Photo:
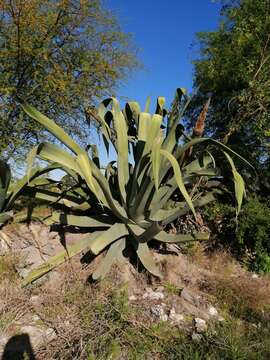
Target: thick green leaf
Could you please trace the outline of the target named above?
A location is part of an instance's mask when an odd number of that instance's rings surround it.
[[[127,125],[123,114],[120,109],[120,106],[118,102],[115,98],[112,98],[112,110],[114,126],[116,132],[117,138],[117,153],[118,155],[117,160],[117,164],[118,172],[117,170],[118,178],[118,182],[122,200],[123,205],[125,208],[126,196],[126,187],[129,180],[129,172],[128,149],[128,142]]]
[[[28,115],[39,123],[43,126],[53,135],[61,142],[67,146],[70,150],[77,154],[81,153],[83,150],[77,143],[72,140],[70,136],[66,134],[62,128],[58,126],[55,122],[44,115],[37,110],[33,107],[27,104],[23,104],[22,106],[24,110]]]
[[[109,245],[114,242],[114,241],[127,235],[128,235],[128,230],[126,226],[121,223],[117,223],[113,225],[107,230],[100,235],[91,243],[90,248],[93,254],[97,255]]]
[[[30,180],[30,183],[40,176],[41,176],[51,171],[59,168],[59,164],[53,164],[51,165],[46,167],[42,169],[37,168],[32,170],[30,175],[30,179],[29,180],[27,175],[26,175],[18,181],[12,186],[12,191],[9,196],[8,201],[6,205],[6,209],[10,209],[13,205],[17,198],[21,195],[24,190],[28,185],[28,184]]]
[[[113,223],[110,217],[108,216],[88,216],[70,215],[63,213],[58,213],[54,212],[51,216],[51,220],[56,223],[60,223],[63,225],[68,225],[80,227],[111,227],[112,223]]]
[[[4,212],[0,213],[0,226],[4,224],[11,219],[12,219],[13,215],[12,212]]]
[[[215,190],[208,193],[208,194],[196,200],[195,200],[193,204],[195,208],[204,206],[211,202],[216,200],[215,194],[217,194],[220,192],[217,190]],[[175,209],[175,212],[170,215],[165,219],[162,221],[162,225],[165,226],[173,221],[179,217],[185,215],[189,212],[189,207],[187,206],[183,207],[185,208],[180,207],[179,209]]]
[[[90,234],[78,241],[72,245],[68,246],[65,250],[52,257],[46,262],[37,268],[33,270],[27,275],[23,281],[22,285],[25,286],[31,283],[44,275],[63,263],[67,260],[76,255],[80,253],[84,250],[87,250],[93,241],[99,236],[100,232],[95,232]]]
[[[141,262],[146,269],[147,270],[156,277],[163,278],[163,276],[155,262],[153,258],[153,255],[149,249],[147,243],[138,243],[138,242],[133,246],[135,246],[136,252]]]
[[[164,150],[161,150],[161,155],[165,156],[170,162],[173,168],[174,172],[174,174],[178,187],[190,208],[193,213],[196,219],[196,215],[194,207],[191,199],[185,187],[182,176],[180,168],[178,163],[174,156],[168,152]]]
[[[106,275],[109,271],[112,265],[120,258],[121,258],[122,253],[125,248],[125,244],[126,244],[125,238],[121,238],[111,245],[108,250],[106,255],[105,256],[101,261],[97,268],[93,273],[92,276],[93,280],[102,280]]]
[[[198,233],[198,232],[186,234],[169,234],[163,231],[162,231],[155,236],[155,239],[161,242],[168,243],[178,243],[194,241],[203,240],[208,240],[210,235],[209,233]]]
[[[147,112],[145,113],[149,112],[150,108],[151,97],[149,96],[148,95],[145,105],[144,112]]]
[[[235,193],[237,204],[238,205],[237,208],[236,212],[237,214],[238,215],[241,209],[243,199],[245,192],[245,184],[243,179],[239,172],[237,170],[232,159],[228,154],[229,153],[224,152],[225,155],[232,169],[232,172],[234,180],[235,189]]]
[[[7,196],[7,193],[9,186],[11,178],[11,173],[10,168],[8,164],[1,160],[0,161],[0,211],[4,208],[4,204],[5,204]]]

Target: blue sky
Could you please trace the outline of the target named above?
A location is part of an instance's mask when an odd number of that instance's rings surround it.
[[[142,105],[149,94],[154,103],[157,96],[165,96],[167,100],[167,106],[172,99],[174,92],[177,87],[186,87],[190,92],[192,89],[192,59],[196,58],[196,48],[191,46],[195,41],[195,33],[201,31],[209,31],[217,29],[219,18],[220,4],[211,0],[169,0],[165,1],[157,0],[104,0],[105,6],[113,11],[117,16],[121,25],[123,30],[133,34],[135,44],[140,50],[139,57],[144,66],[144,70],[138,71],[129,78],[125,84],[121,85],[117,94],[119,98],[139,101]]]

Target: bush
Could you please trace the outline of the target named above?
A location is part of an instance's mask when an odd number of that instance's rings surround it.
[[[270,272],[270,245],[269,241],[270,233],[270,207],[268,201],[263,201],[256,196],[249,198],[244,205],[240,214],[237,220],[235,218],[235,209],[229,203],[217,203],[209,206],[206,212],[206,219],[209,223],[213,234],[223,245],[228,245],[234,254],[245,263],[250,270],[259,272],[268,273]]]

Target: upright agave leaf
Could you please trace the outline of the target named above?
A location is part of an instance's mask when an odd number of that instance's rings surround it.
[[[103,278],[115,262],[123,259],[124,250],[131,245],[144,267],[155,276],[163,277],[153,258],[148,242],[153,239],[162,243],[175,243],[202,240],[208,240],[209,233],[168,234],[164,231],[167,224],[179,217],[191,212],[196,216],[196,208],[204,206],[215,199],[216,194],[222,192],[216,187],[211,190],[211,179],[215,179],[218,184],[222,182],[222,169],[218,169],[215,157],[217,152],[225,156],[232,170],[232,176],[235,186],[237,214],[240,210],[244,191],[244,181],[234,165],[233,156],[251,166],[242,157],[223,144],[209,138],[200,137],[209,103],[205,107],[198,122],[197,131],[193,137],[185,133],[183,127],[179,122],[190,100],[180,88],[177,93],[178,105],[175,100],[171,112],[165,109],[165,99],[159,96],[155,114],[149,114],[149,101],[147,101],[144,113],[136,102],[129,102],[122,112],[117,99],[111,98],[103,101],[96,112],[103,136],[104,144],[108,151],[110,146],[114,147],[117,157],[117,162],[110,162],[103,173],[97,151],[92,152],[92,157],[69,137],[57,124],[28,105],[23,106],[28,115],[41,124],[71,152],[52,144],[42,143],[29,155],[29,172],[30,174],[35,156],[52,163],[56,164],[72,177],[76,185],[73,191],[61,194],[61,202],[66,205],[64,213],[54,213],[48,221],[79,227],[89,228],[89,236],[68,248],[28,275],[23,284],[31,282],[72,256],[83,250],[89,250],[96,255],[106,250],[106,255],[93,274],[95,280]],[[59,194],[49,193],[49,199],[59,198]],[[198,189],[198,184],[208,184],[203,188]],[[37,196],[43,196],[38,189]],[[200,150],[194,150],[198,145]]]

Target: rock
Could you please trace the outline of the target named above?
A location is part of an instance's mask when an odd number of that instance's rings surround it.
[[[163,321],[167,321],[168,319],[168,317],[164,310],[164,307],[161,305],[156,305],[152,307],[151,307],[150,311],[152,311],[150,312],[160,320]]]
[[[7,342],[8,341],[8,337],[6,335],[0,334],[0,352],[2,347],[3,348]]]
[[[184,288],[181,292],[181,298],[193,305],[197,307],[198,305],[199,307],[199,300],[201,298],[197,295],[192,294],[191,292],[186,289],[188,288]]]
[[[151,294],[150,292],[148,298],[151,300],[163,300],[164,298],[165,297],[163,293],[159,292],[152,292]]]
[[[20,277],[24,278],[30,273],[31,269],[23,268],[19,268],[17,267],[16,269]]]
[[[192,334],[192,340],[195,342],[200,342],[202,339],[202,335],[194,332]]]
[[[179,323],[184,320],[184,316],[182,314],[178,314],[176,313],[174,308],[173,307],[170,311],[169,318],[172,322],[177,323]]]
[[[40,317],[36,314],[35,313],[32,317],[32,321],[35,322],[41,321]]]
[[[214,317],[218,316],[218,312],[216,308],[212,306],[211,305],[208,309],[209,316],[210,315]]]
[[[255,273],[251,275],[251,278],[256,279],[257,279],[260,277]]]
[[[154,291],[150,288],[146,288],[146,292],[143,295],[143,299],[156,300],[163,300],[165,296],[162,292],[156,291]]]
[[[132,295],[129,297],[130,302],[131,301],[136,301],[137,300],[136,296]]]
[[[143,294],[142,298],[144,299],[148,298],[148,293],[147,292]]]
[[[11,249],[11,240],[9,236],[2,230],[0,230],[0,255],[4,255],[8,253]]]
[[[195,326],[196,330],[198,333],[205,332],[207,330],[207,326],[206,321],[200,318],[196,318],[194,319],[195,323]]]
[[[39,305],[40,303],[40,296],[36,295],[34,295],[30,297],[30,302],[34,305]]]
[[[225,318],[221,316],[218,316],[218,321],[221,322],[225,321]]]
[[[42,326],[32,325],[26,325],[21,327],[20,332],[23,333],[28,334],[29,337],[34,349],[36,349],[45,344],[55,339],[56,335],[55,331],[51,328],[46,328]]]
[[[164,292],[164,287],[162,286],[158,286],[156,290],[158,292]]]

